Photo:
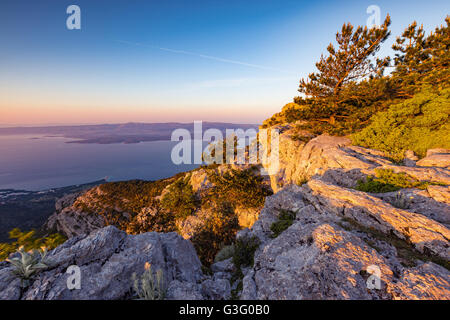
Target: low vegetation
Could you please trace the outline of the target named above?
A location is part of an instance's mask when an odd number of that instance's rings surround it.
[[[278,220],[272,224],[270,228],[272,232],[272,238],[277,238],[280,234],[291,226],[295,220],[296,216],[296,212],[289,210],[283,209],[279,209],[279,213]]]
[[[161,201],[161,206],[168,211],[174,214],[175,219],[183,219],[191,215],[198,208],[199,202],[195,195],[193,191],[192,186],[189,181],[190,175],[187,175],[187,177],[177,179],[174,183],[169,186],[168,191],[163,197]]]
[[[5,260],[7,257],[21,248],[26,251],[34,250],[42,247],[46,247],[49,250],[56,248],[59,245],[65,242],[67,238],[60,234],[56,233],[51,234],[43,236],[39,236],[35,230],[27,231],[22,232],[20,229],[16,228],[9,232],[9,238],[13,240],[11,243],[0,243],[0,261]]]
[[[395,207],[401,209],[409,209],[411,205],[411,202],[406,195],[400,192],[398,192],[395,196],[395,197],[390,203]]]
[[[133,284],[133,288],[136,294],[140,300],[164,300],[166,296],[167,290],[164,279],[163,271],[161,269],[156,272],[156,275],[153,274],[151,266],[149,263],[146,263],[144,272],[139,278],[136,273],[133,273],[132,278]]]
[[[243,170],[230,169],[222,175],[212,172],[207,175],[210,180],[214,185],[214,188],[210,192],[207,200],[210,201],[217,202],[226,201],[232,204],[234,208],[238,207],[245,208],[259,208],[264,205],[265,198],[272,194],[269,188],[263,184],[263,177],[254,173],[254,168]]]
[[[396,161],[401,161],[404,157],[405,150],[412,150],[421,157],[425,156],[427,150],[439,147],[446,148],[450,148],[450,89],[440,91],[433,93],[428,87],[412,98],[391,106],[387,111],[381,112],[373,117],[370,125],[352,137],[354,143],[366,147],[381,150]]]
[[[154,181],[144,181],[138,180],[109,183],[99,186],[97,190],[90,190],[91,194],[86,194],[73,205],[85,212],[102,215],[108,225],[113,225],[131,234],[136,234],[153,231],[160,232],[174,232],[183,233],[179,229],[184,220],[200,211],[206,212],[204,220],[190,235],[190,239],[194,245],[203,264],[207,267],[213,262],[216,255],[222,247],[233,243],[236,234],[240,229],[238,218],[235,212],[236,208],[257,210],[263,206],[266,196],[271,194],[270,188],[263,183],[263,178],[254,172],[259,168],[250,168],[246,170],[240,170],[229,168],[222,174],[217,172],[217,165],[213,164],[199,168],[206,171],[208,180],[212,183],[211,187],[195,193],[190,181],[192,173],[181,173],[169,179]]]
[[[231,205],[227,202],[222,202],[212,209],[212,212],[210,216],[198,229],[190,239],[194,246],[203,265],[208,266],[213,263],[217,254],[224,245],[231,245],[235,238],[237,232],[240,228],[237,217]]]
[[[135,180],[116,182],[106,183],[99,186],[100,193],[96,197],[96,203],[91,203],[96,206],[90,209],[96,212],[107,209],[111,212],[117,209],[121,211],[128,212],[132,214],[136,214],[140,212],[142,208],[152,206],[154,203],[154,198],[160,195],[165,188],[176,180],[185,175],[183,174],[178,174],[171,178],[154,181]]]
[[[235,248],[233,256],[233,263],[238,270],[242,267],[248,267],[253,266],[254,262],[254,255],[260,244],[259,239],[255,236],[251,237],[242,237],[236,240],[235,244]]]
[[[203,264],[209,266],[214,260],[219,251],[225,246],[231,245],[235,238],[236,233],[241,229],[235,210],[238,208],[252,209],[259,210],[264,204],[265,198],[272,193],[268,187],[264,185],[262,177],[254,173],[255,168],[251,168],[244,170],[239,170],[228,168],[228,171],[222,174],[217,173],[212,167],[207,167],[208,175],[208,179],[212,182],[213,186],[205,191],[201,196],[201,208],[208,210],[212,212],[211,218],[207,220],[195,233],[191,239]],[[237,250],[236,243],[233,248]]]
[[[230,244],[232,245],[227,245],[222,248],[217,254],[214,260],[214,262],[218,262],[223,261],[229,259],[233,257],[235,251],[235,247],[234,244]]]
[[[161,208],[160,204],[156,200],[150,209],[154,211],[151,213],[147,213],[144,217],[136,215],[134,216],[128,221],[119,227],[124,230],[130,234],[138,234],[148,232],[161,232],[165,233],[172,232],[176,232],[177,230],[176,222],[173,214]]]
[[[14,268],[13,273],[20,278],[22,282],[22,286],[25,287],[29,285],[29,281],[33,278],[32,277],[41,271],[46,269],[49,267],[49,263],[46,259],[47,252],[47,248],[44,247],[39,250],[35,249],[31,250],[27,252],[22,245],[17,252],[20,257],[15,257],[10,259],[6,259]]]
[[[259,247],[260,243],[259,239],[255,236],[249,237],[250,236],[245,236],[236,240],[233,247],[234,247],[232,258],[233,263],[235,267],[230,281],[232,285],[235,285],[235,288],[231,292],[231,300],[238,300],[240,292],[242,292],[243,286],[243,281],[244,275],[242,271],[241,267],[249,267],[253,266],[254,262],[254,258],[255,252]]]
[[[401,189],[407,188],[411,188],[426,189],[428,185],[440,185],[440,182],[432,181],[421,181],[414,178],[410,176],[403,172],[397,173],[390,169],[380,169],[376,168],[375,171],[375,177],[369,176],[364,180],[359,180],[355,189],[360,191],[374,193],[384,193],[397,191]]]

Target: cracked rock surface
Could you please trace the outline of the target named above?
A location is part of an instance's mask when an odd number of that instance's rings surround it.
[[[28,299],[32,300],[51,299],[88,299],[93,300],[126,299],[133,298],[132,283],[132,273],[143,274],[146,261],[150,263],[154,272],[161,269],[168,288],[168,299],[202,298],[200,282],[204,276],[201,270],[201,264],[191,243],[175,233],[157,233],[153,232],[137,235],[129,235],[111,226],[93,232],[87,236],[79,236],[70,239],[65,243],[49,253],[48,258],[52,266],[47,270],[38,274],[27,288],[22,289],[19,280],[11,274],[12,270],[7,262],[0,263],[0,299]],[[67,285],[67,280],[70,275],[65,272],[70,265],[77,265],[81,271],[81,290],[68,290]],[[186,296],[182,288],[190,287]]]

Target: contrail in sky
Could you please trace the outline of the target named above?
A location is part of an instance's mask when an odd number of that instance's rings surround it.
[[[173,53],[194,56],[202,58],[216,61],[226,63],[238,65],[254,68],[265,70],[275,71],[289,74],[293,74],[292,72],[270,67],[254,64],[233,60],[212,56],[191,52],[183,50],[179,50],[168,48],[149,45],[144,44],[140,43],[128,42],[130,41],[115,40],[118,42],[122,43],[150,48],[156,49]]]

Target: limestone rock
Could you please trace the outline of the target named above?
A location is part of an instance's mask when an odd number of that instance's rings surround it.
[[[443,203],[450,204],[450,186],[449,186],[448,186],[428,185],[427,190],[430,196],[435,200]]]
[[[192,186],[194,192],[208,188],[212,186],[211,182],[208,180],[208,176],[206,170],[202,169],[200,169],[193,172],[190,179],[190,183]]]
[[[426,299],[445,300],[450,300],[450,278],[448,272],[444,269],[433,263],[426,263],[418,267],[404,270],[400,280],[395,286],[392,292],[394,299],[422,300]]]
[[[285,129],[280,133],[279,144],[279,171],[270,177],[272,189],[276,192],[286,185],[302,183],[313,177],[319,176],[334,184],[347,187],[354,187],[359,180],[369,175],[375,175],[375,169],[393,170],[396,174],[402,172],[421,181],[430,181],[450,184],[449,155],[446,150],[440,149],[429,152],[429,159],[425,158],[417,162],[417,167],[410,161],[407,166],[395,165],[380,151],[350,145],[351,141],[344,137],[336,137],[325,135],[318,136],[307,143],[293,139],[291,129]],[[412,162],[416,158],[410,153],[409,157]],[[268,148],[262,140],[264,149]]]
[[[405,157],[403,161],[404,165],[410,167],[414,167],[419,159],[415,153],[411,150],[407,150],[405,153]]]
[[[111,226],[93,232],[88,236],[71,238],[67,242],[50,252],[48,258],[51,262],[51,267],[47,270],[39,273],[28,288],[20,290],[20,283],[10,273],[11,269],[3,263],[0,268],[0,299],[28,299],[32,300],[51,299],[67,299],[74,300],[84,299],[95,300],[124,299],[133,297],[132,284],[132,273],[140,274],[144,272],[144,266],[146,262],[150,262],[153,271],[162,270],[166,284],[172,288],[172,294],[176,284],[180,283],[184,286],[188,283],[194,285],[203,278],[200,262],[191,243],[174,233],[162,234],[153,232],[137,235],[129,235]],[[79,267],[81,271],[81,290],[68,290],[67,285],[68,275],[66,271],[71,264]]]
[[[362,225],[368,228],[373,228],[387,234],[392,233],[398,237],[406,240],[412,243],[417,249],[423,253],[429,252],[450,261],[450,249],[449,245],[450,237],[450,230],[437,222],[422,215],[412,213],[408,211],[396,208],[377,198],[371,196],[363,192],[347,189],[317,180],[311,180],[307,185],[311,192],[308,198],[319,210],[333,212],[337,215],[349,218]]]
[[[56,210],[55,212],[48,220],[45,227],[50,230],[55,230],[64,235],[70,238],[78,235],[87,234],[95,230],[102,228],[106,225],[105,219],[96,212],[91,212],[86,204],[92,207],[95,206],[97,197],[102,195],[102,191],[99,187],[95,187],[85,192],[68,195],[58,200],[55,206]]]
[[[427,156],[417,162],[418,167],[419,166],[432,167],[432,166],[437,167],[450,168],[450,150],[442,149],[430,149],[432,150],[428,150]]]
[[[370,194],[373,196],[379,198],[395,207],[412,212],[421,214],[446,226],[446,227],[450,227],[450,206],[448,202],[449,198],[449,187],[442,186],[428,185],[427,190],[413,189],[403,189],[393,192],[378,194]]]
[[[314,178],[303,187],[291,185],[282,189],[276,194],[268,198],[258,220],[251,228],[239,233],[238,237],[255,236],[260,239],[261,244],[255,254],[254,265],[244,272],[243,287],[240,299],[450,299],[450,271],[442,266],[429,261],[430,251],[448,264],[449,229],[428,217],[394,207],[380,199],[364,193],[334,185]],[[296,220],[276,238],[272,238],[270,227],[278,218],[280,208],[297,211]],[[411,248],[402,247],[395,241],[397,237],[407,239],[410,243]],[[379,278],[379,287],[373,286]]]
[[[382,297],[386,290],[385,285],[381,292],[368,292],[365,279],[359,273],[370,265],[376,265],[383,269],[382,278],[383,282],[389,282],[393,272],[386,265],[382,256],[358,238],[335,225],[329,224],[314,223],[307,225],[297,222],[281,235],[266,245],[262,251],[256,256],[253,280],[257,290],[255,299],[370,299]],[[250,289],[246,287],[253,285],[247,280],[244,289],[244,293]],[[243,299],[254,298],[243,295]]]
[[[384,169],[391,170],[395,173],[404,173],[420,181],[427,181],[448,184],[450,184],[450,170],[445,168],[433,167],[410,167],[390,165],[385,165],[379,168]]]
[[[436,149],[431,149],[427,150],[426,157],[436,154],[450,154],[450,150],[449,149],[439,148],[434,148]]]
[[[317,137],[306,143],[293,140],[288,131],[280,135],[279,146],[279,172],[271,176],[272,189],[277,192],[283,185],[299,183],[317,175],[321,176],[331,171],[342,171],[344,172],[353,171],[354,179],[346,179],[349,181],[342,181],[338,179],[341,183],[348,186],[355,185],[357,180],[364,176],[361,171],[368,173],[376,167],[392,164],[388,159],[383,156],[381,152],[354,146],[351,146],[351,142],[348,138],[323,135]]]
[[[190,282],[184,282],[175,280],[170,283],[167,292],[166,300],[203,300],[204,298],[201,292],[201,288],[198,284]]]
[[[244,208],[238,207],[234,210],[237,216],[239,225],[243,228],[247,228],[252,226],[258,219],[261,208]]]
[[[209,279],[202,282],[202,291],[203,295],[209,299],[214,300],[226,300],[230,298],[231,294],[231,290],[230,281],[227,279],[220,278],[213,280],[214,279]]]
[[[217,262],[211,265],[211,269],[214,273],[225,272],[232,272],[233,268],[232,258],[230,258],[225,260]]]

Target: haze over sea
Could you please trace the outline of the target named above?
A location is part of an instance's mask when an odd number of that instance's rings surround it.
[[[154,180],[171,176],[179,172],[190,170],[198,165],[174,165],[171,160],[171,148],[178,142],[166,141],[143,142],[134,144],[89,144],[65,143],[74,139],[33,135],[10,135],[8,136],[0,136],[0,189],[18,189],[36,191],[91,182],[105,178],[109,181],[117,181],[135,179]]]

